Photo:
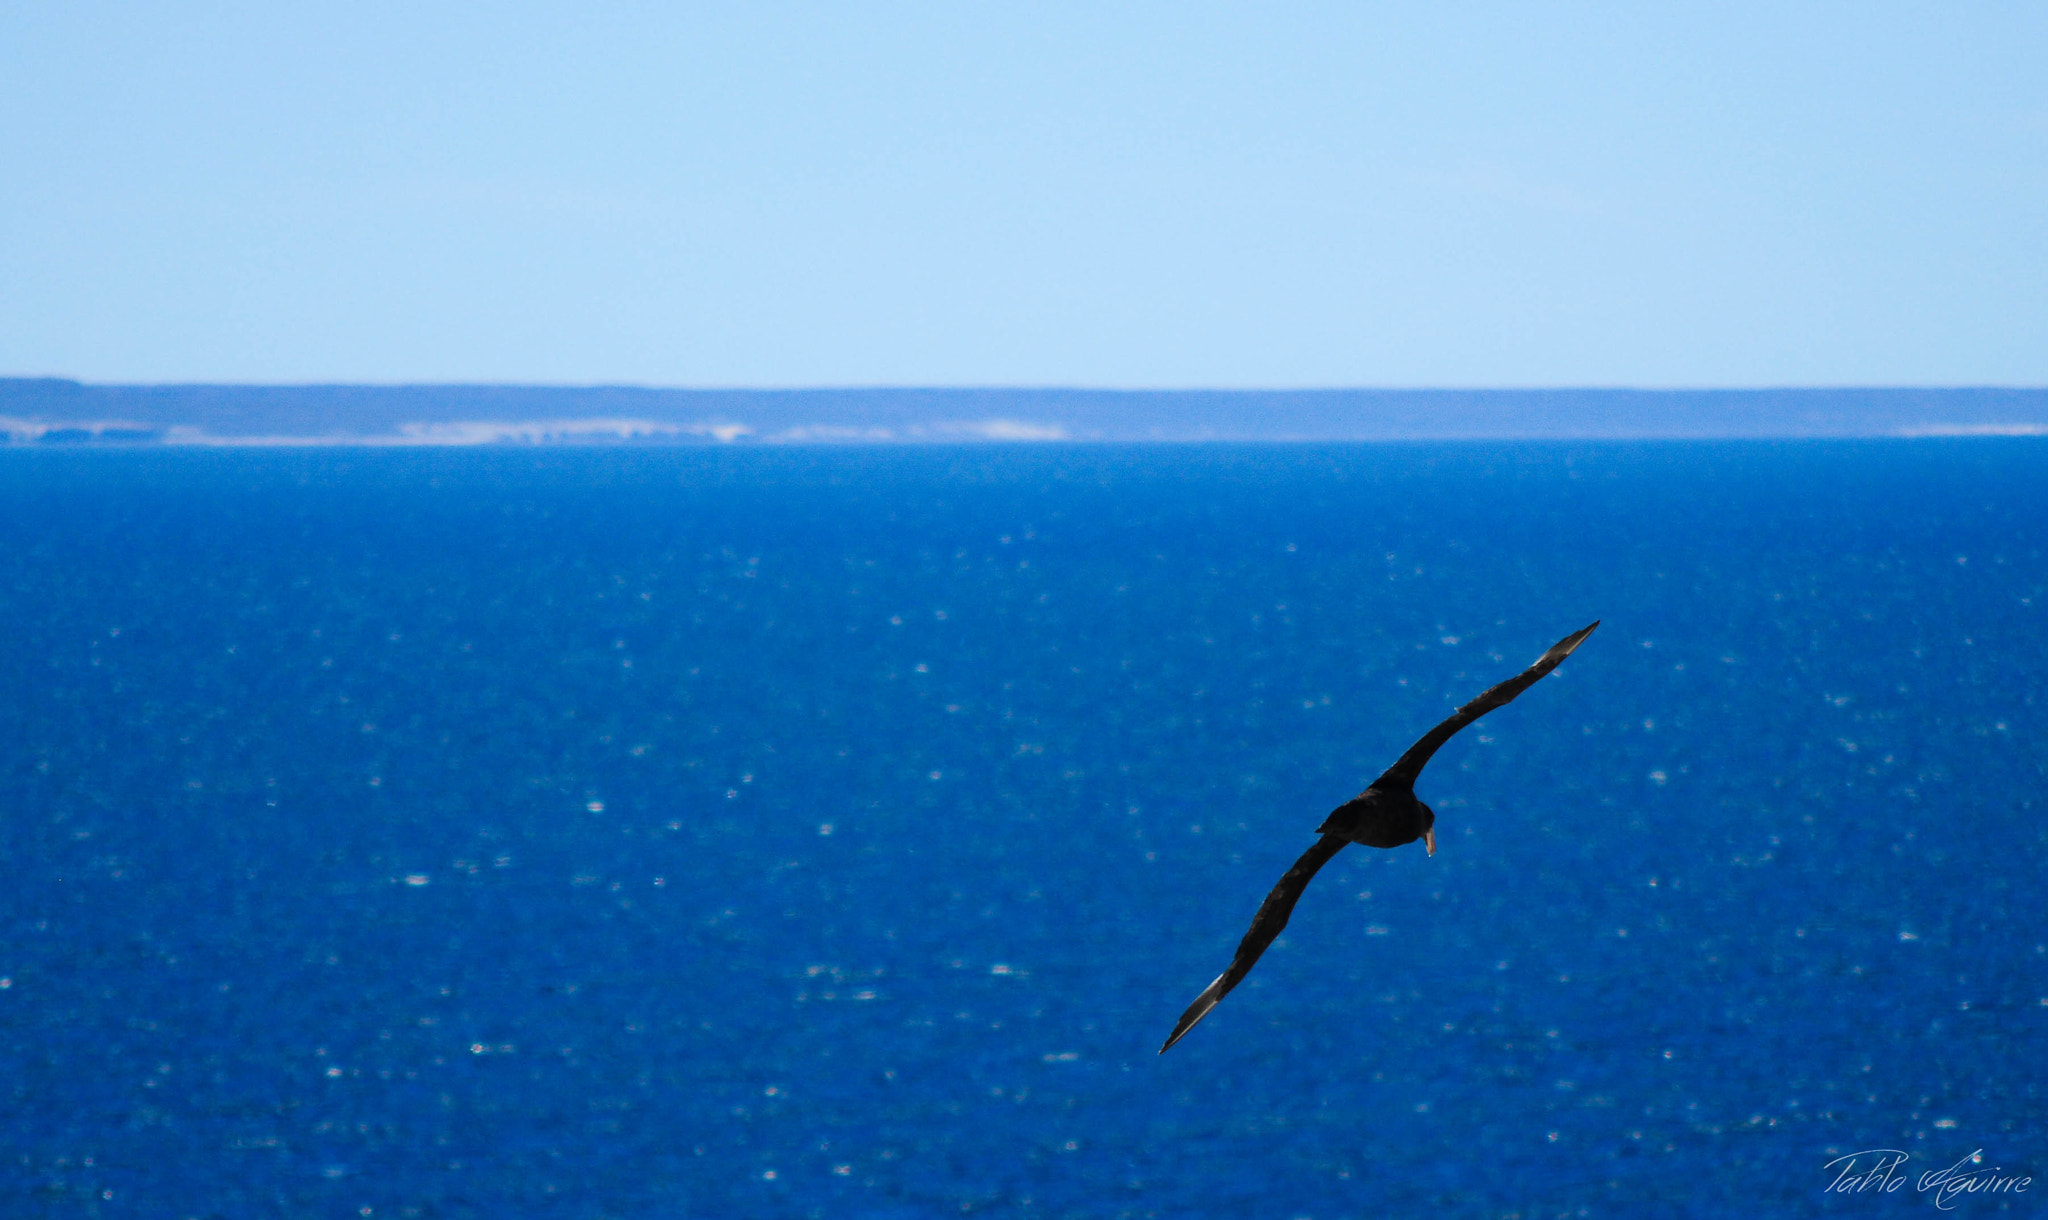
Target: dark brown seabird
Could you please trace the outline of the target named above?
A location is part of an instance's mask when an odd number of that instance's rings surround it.
[[[1414,795],[1414,783],[1433,754],[1459,730],[1491,711],[1508,703],[1553,670],[1600,625],[1597,621],[1560,641],[1525,671],[1486,690],[1422,737],[1359,795],[1333,811],[1317,830],[1322,837],[1297,860],[1261,904],[1229,967],[1187,1008],[1159,1052],[1163,1054],[1208,1014],[1247,974],[1286,925],[1295,904],[1317,871],[1348,843],[1391,849],[1422,839],[1429,856],[1435,853],[1434,812]]]

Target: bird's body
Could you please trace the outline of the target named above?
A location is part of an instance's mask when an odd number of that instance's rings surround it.
[[[1375,784],[1330,813],[1317,829],[1317,834],[1332,835],[1347,842],[1385,849],[1403,846],[1420,838],[1427,838],[1430,853],[1434,852],[1433,829],[1435,816],[1433,811],[1415,796],[1412,787]]]
[[[1430,855],[1435,854],[1434,812],[1414,794],[1414,783],[1431,756],[1460,729],[1510,701],[1556,667],[1599,626],[1598,621],[1558,642],[1524,672],[1485,691],[1421,738],[1360,794],[1331,812],[1316,832],[1321,836],[1290,868],[1260,906],[1229,967],[1190,1005],[1161,1049],[1162,1054],[1183,1036],[1247,975],[1260,956],[1285,927],[1297,900],[1317,871],[1350,842],[1389,850],[1421,839]]]

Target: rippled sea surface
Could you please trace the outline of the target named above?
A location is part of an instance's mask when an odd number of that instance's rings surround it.
[[[2034,1178],[2028,1193],[1951,1195],[1958,1211],[2031,1210],[2048,1194],[2048,895],[2043,862],[2048,669],[2048,445],[2032,440],[1755,444],[0,453],[0,1212],[25,1216],[719,1217],[1907,1214],[1933,1209],[1916,1175],[1948,1166]],[[1255,975],[1168,1056],[1154,1052],[1318,822],[1451,708],[1595,617],[1605,625],[1561,670],[1439,752],[1418,788],[1439,812],[1439,851],[1349,849],[1324,871]],[[1904,1151],[1903,1188],[1830,1195],[1846,1153]]]

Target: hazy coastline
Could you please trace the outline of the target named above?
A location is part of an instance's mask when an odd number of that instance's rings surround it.
[[[2048,388],[1528,389],[1122,390],[1051,388],[672,389],[627,386],[94,384],[56,378],[0,378],[0,444],[146,444],[248,447],[674,443],[701,444],[940,443],[978,441],[1095,442],[1849,438],[2048,434]]]

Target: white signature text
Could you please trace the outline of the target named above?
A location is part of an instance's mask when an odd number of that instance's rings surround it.
[[[1827,1193],[1895,1193],[1912,1181],[1918,1193],[1931,1194],[1931,1200],[1939,1210],[1951,1210],[1964,1195],[1996,1193],[2026,1193],[2032,1177],[2005,1174],[1999,1166],[1984,1166],[1982,1148],[1943,1169],[1926,1171],[1911,1179],[1902,1167],[1911,1154],[1898,1149],[1869,1149],[1839,1156],[1823,1167],[1837,1175],[1827,1188]]]

